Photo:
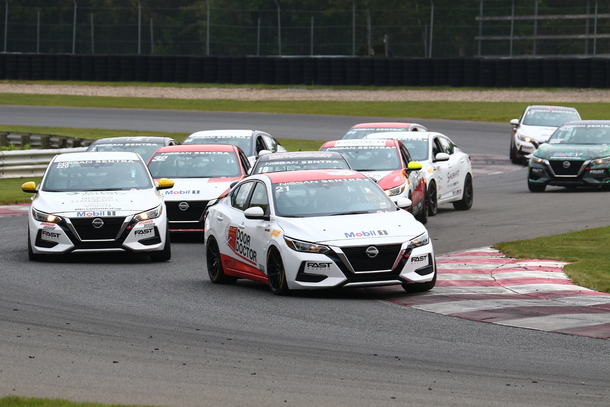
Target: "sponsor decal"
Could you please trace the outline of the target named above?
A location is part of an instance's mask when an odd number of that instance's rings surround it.
[[[428,256],[426,253],[425,255],[415,256],[411,256],[411,263],[414,264],[420,265],[421,264],[428,264]]]
[[[43,229],[42,231],[41,229],[41,237],[43,240],[54,241],[58,241],[61,234],[57,232],[52,232],[48,230]]]
[[[243,258],[256,265],[257,261],[257,252],[250,248],[251,236],[243,232],[236,227],[230,226],[228,230],[227,240],[227,244],[230,249],[238,255]]]
[[[144,220],[146,221],[142,221],[138,222],[138,225],[143,225],[150,224],[154,222],[153,220]]]
[[[332,263],[328,262],[306,262],[305,269],[305,271],[316,272],[325,271],[330,269]]]
[[[95,217],[104,216],[116,216],[116,211],[80,211],[78,212],[77,213],[77,217],[88,217],[97,216]]]
[[[271,232],[271,236],[275,238],[279,237],[281,235],[281,231],[276,229],[273,229]]]
[[[139,238],[153,237],[155,235],[154,230],[154,228],[149,228],[147,229],[140,229],[134,230],[134,235]]]
[[[371,231],[351,232],[344,232],[345,237],[348,238],[373,237],[371,236],[387,236],[388,234],[387,230],[369,230]]]
[[[459,171],[455,171],[447,174],[447,181],[448,183],[452,181],[454,179],[459,177]]]
[[[200,194],[200,190],[167,190],[163,192],[163,195],[191,195],[191,194],[195,195]]]

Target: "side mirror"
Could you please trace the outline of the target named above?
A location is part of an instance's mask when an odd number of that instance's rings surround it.
[[[174,185],[174,181],[170,179],[166,178],[161,178],[157,183],[157,190],[168,189],[173,187]]]
[[[248,219],[252,219],[267,220],[269,219],[268,215],[265,215],[264,211],[261,207],[255,206],[256,207],[251,207],[247,208],[244,212],[244,216]]]
[[[412,203],[411,199],[404,197],[400,197],[400,198],[393,200],[398,207],[404,210],[408,210],[407,211],[411,209]]]
[[[450,159],[450,155],[446,153],[437,153],[437,154],[435,157],[435,161],[447,161]]]
[[[423,166],[422,163],[416,161],[412,161],[408,163],[407,170],[412,171],[418,170],[422,169]]]
[[[510,124],[515,125],[513,126],[518,126],[519,124],[519,119],[512,119],[511,121],[510,119]]]
[[[22,184],[22,191],[28,193],[36,193],[37,191],[35,182],[30,181]]]
[[[269,150],[264,149],[266,150],[262,150],[258,152],[257,157],[260,157],[264,155],[270,154],[273,152]]]

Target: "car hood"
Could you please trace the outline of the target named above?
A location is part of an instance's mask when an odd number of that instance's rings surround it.
[[[143,190],[119,191],[98,191],[76,192],[51,192],[39,191],[31,205],[40,211],[67,216],[127,216],[151,209],[162,203],[162,199],[155,188],[150,188]]]
[[[537,157],[549,160],[587,160],[595,158],[610,156],[610,145],[594,145],[560,144],[548,144],[548,143],[540,146],[534,154]]]
[[[208,200],[216,198],[220,196],[230,188],[231,183],[243,179],[240,177],[232,178],[171,178],[174,182],[174,187],[166,190],[162,190],[161,193],[164,197],[166,201],[199,200]]]
[[[366,244],[383,244],[402,243],[426,232],[426,228],[407,211],[400,211],[390,212],[353,215],[295,218],[280,218],[277,225],[282,228],[285,235],[296,239],[340,246],[356,246]]]
[[[391,171],[359,171],[366,175],[375,181],[382,189],[386,190],[404,184],[405,180],[402,170],[395,170]]]
[[[519,133],[530,137],[540,143],[548,141],[548,139],[557,128],[558,127],[536,126],[521,125],[518,129]]]

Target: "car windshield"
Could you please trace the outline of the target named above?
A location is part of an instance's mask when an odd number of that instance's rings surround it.
[[[97,144],[90,147],[89,151],[97,151],[101,152],[108,151],[125,151],[136,152],[142,157],[145,162],[147,162],[157,149],[165,145],[164,144],[158,143],[152,143],[148,142],[144,143],[134,142],[130,142],[128,143],[111,143]]]
[[[252,138],[249,136],[238,136],[227,134],[228,135],[210,136],[203,136],[189,137],[181,144],[227,144],[234,145],[239,147],[249,156],[254,155],[253,151],[253,147]]]
[[[563,126],[553,133],[548,142],[550,144],[601,144],[610,144],[610,125],[576,125],[572,126]]]
[[[323,149],[325,150],[336,151],[342,153],[349,163],[352,168],[357,171],[393,171],[401,168],[401,166],[396,147],[392,146],[362,145],[360,146],[337,146]]]
[[[80,160],[82,161],[54,162],[50,164],[45,175],[42,187],[42,191],[53,192],[98,191],[143,189],[153,188],[152,181],[145,165],[140,160]]]
[[[428,145],[428,139],[399,139],[405,146],[409,152],[411,156],[414,161],[423,161],[428,160],[429,156]]]
[[[393,128],[373,127],[368,128],[354,128],[349,130],[341,139],[362,139],[369,134],[375,133],[386,132],[399,132],[410,131],[406,128]]]
[[[259,160],[253,169],[251,174],[300,170],[313,169],[348,169],[350,168],[347,162],[343,159],[326,159],[308,158],[296,159],[269,160],[265,161]]]
[[[149,168],[154,178],[207,178],[238,177],[241,175],[240,168],[238,164],[238,158],[235,153],[229,152],[217,152],[183,151],[177,152],[173,151],[171,152],[160,152],[154,155],[149,163]]]
[[[328,216],[370,213],[376,213],[396,211],[397,207],[373,181],[367,178],[350,178],[348,179],[316,180],[310,181],[286,182],[273,184],[273,188],[275,211],[278,216],[291,217],[305,217]]]
[[[580,118],[577,112],[573,110],[549,109],[531,109],[526,112],[523,122],[524,125],[537,126],[558,127],[569,121],[580,120]]]

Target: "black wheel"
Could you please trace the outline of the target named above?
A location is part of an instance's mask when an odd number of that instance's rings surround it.
[[[428,206],[427,199],[423,199],[422,206],[419,213],[415,217],[420,223],[425,224],[427,223],[428,219]]]
[[[545,184],[533,183],[528,180],[528,188],[530,192],[544,192],[546,188],[546,186]]]
[[[267,257],[267,272],[269,284],[272,293],[276,295],[286,295],[289,290],[287,283],[285,271],[281,256],[278,250],[272,247],[269,251]]]
[[[42,258],[42,256],[33,252],[30,238],[30,234],[28,230],[28,234],[27,238],[28,240],[27,244],[28,254],[28,259],[31,261],[40,261]]]
[[[438,198],[436,185],[433,180],[429,185],[427,191],[427,198],[428,216],[435,216],[438,211]]]
[[[464,187],[462,199],[453,203],[454,208],[457,210],[468,210],[472,207],[473,201],[473,197],[474,193],[472,176],[469,174],[467,174],[464,184]]]
[[[516,149],[515,143],[514,140],[514,136],[515,135],[511,136],[510,150],[509,157],[512,163],[515,164],[521,164],[522,160],[520,158]]]
[[[215,284],[227,284],[234,283],[237,279],[231,276],[227,276],[224,272],[221,259],[218,245],[216,241],[212,236],[208,240],[206,250],[207,270],[210,281]]]
[[[157,262],[169,261],[171,258],[171,247],[169,230],[166,230],[165,244],[163,249],[161,251],[153,252],[150,256],[152,261]]]
[[[412,283],[410,284],[406,283],[402,283],[402,286],[405,291],[409,293],[419,293],[431,290],[435,285],[437,278],[436,270],[433,278],[430,282],[422,283]]]

